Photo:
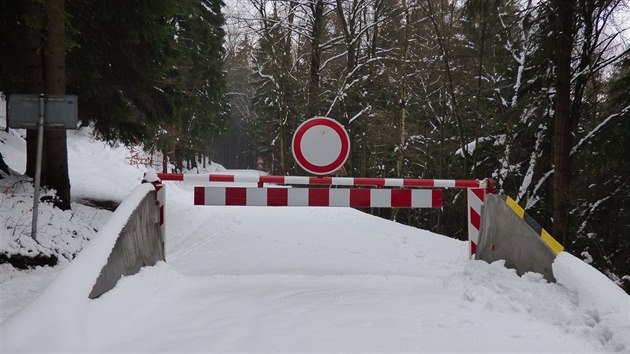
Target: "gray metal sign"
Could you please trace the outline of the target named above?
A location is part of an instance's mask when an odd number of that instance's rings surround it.
[[[45,107],[45,115],[44,129],[77,129],[78,119],[78,99],[76,95],[44,95]],[[12,94],[9,98],[8,106],[9,110],[8,121],[10,128],[19,129],[37,129],[40,116],[40,95],[30,94]]]

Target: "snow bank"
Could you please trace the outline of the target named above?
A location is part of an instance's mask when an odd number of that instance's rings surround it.
[[[573,293],[576,299],[576,317],[579,325],[586,324],[587,328],[584,332],[595,337],[611,351],[630,352],[630,296],[599,271],[570,254],[563,252],[558,255],[553,265],[553,271],[558,283]]]
[[[0,254],[30,256],[37,254],[48,256],[57,256],[60,262],[64,264],[74,258],[88,240],[96,234],[96,230],[104,223],[111,213],[110,211],[97,209],[73,202],[71,210],[63,211],[56,208],[50,203],[44,202],[39,203],[38,230],[37,242],[30,237],[31,229],[33,198],[33,187],[29,180],[21,176],[11,176],[0,180]],[[54,193],[50,191],[42,191],[42,196],[54,197]]]
[[[153,186],[147,183],[137,186],[128,198],[124,200],[117,210],[89,244],[85,248],[59,275],[55,281],[32,303],[1,324],[0,329],[0,341],[2,345],[2,351],[17,351],[23,349],[24,343],[31,343],[30,351],[47,351],[51,348],[60,348],[64,351],[80,351],[81,335],[81,327],[85,320],[84,315],[89,302],[88,296],[101,270],[105,264],[119,234],[122,230],[133,211],[148,193],[154,190]],[[53,329],[62,328],[63,332]]]
[[[92,199],[122,202],[141,181],[145,170],[145,166],[137,166],[130,163],[130,150],[124,146],[113,146],[105,142],[97,140],[92,137],[92,128],[83,128],[77,131],[69,131],[67,139],[68,143],[68,152],[69,176],[71,181],[72,195],[73,199]]]
[[[25,140],[14,130],[10,129],[8,133],[0,130],[0,144],[2,156],[5,162],[13,172],[11,173],[24,174],[26,169],[26,162],[25,158],[26,144]]]

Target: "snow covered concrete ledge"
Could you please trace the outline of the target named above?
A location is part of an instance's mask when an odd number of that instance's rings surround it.
[[[135,188],[129,196],[121,204],[95,237],[76,258],[62,271],[54,282],[33,302],[5,321],[0,328],[0,351],[14,352],[20,350],[20,346],[26,343],[55,343],[54,347],[72,349],[74,343],[78,343],[77,339],[81,337],[81,324],[84,320],[83,315],[90,302],[89,298],[98,279],[111,260],[111,256],[127,226],[132,222],[138,208],[145,200],[153,198],[153,204],[156,197],[150,195],[156,191],[151,183],[145,183]],[[51,335],[53,328],[63,328],[70,331],[63,336]],[[46,352],[47,348],[43,347],[38,349]],[[118,281],[119,275],[114,282]]]

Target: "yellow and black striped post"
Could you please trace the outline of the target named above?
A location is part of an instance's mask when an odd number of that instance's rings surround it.
[[[528,226],[532,228],[552,252],[556,255],[563,251],[564,247],[557,241],[529,215],[523,209],[518,203],[508,196],[506,196],[506,203],[519,217],[523,219]]]

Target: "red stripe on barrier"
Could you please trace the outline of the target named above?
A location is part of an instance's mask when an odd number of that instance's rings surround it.
[[[485,194],[486,194],[484,189],[471,189],[471,190],[482,202],[485,201]]]
[[[329,206],[329,189],[325,189],[321,188],[322,189],[308,189],[308,206]]]
[[[210,175],[209,176],[209,181],[212,182],[234,182],[234,175],[222,175],[212,174]]]
[[[240,188],[232,187],[230,188],[226,188],[225,193],[225,205],[229,205],[242,206],[246,205],[246,188]]]
[[[476,252],[477,246],[475,242],[471,241],[470,242],[470,254],[472,255],[476,254]]]
[[[442,208],[442,190],[432,190],[432,208]]]
[[[412,202],[412,191],[408,189],[393,189],[391,192],[391,208],[411,208]]]
[[[259,182],[262,183],[285,184],[285,180],[284,176],[260,176],[259,178]]]
[[[163,206],[159,208],[159,225],[163,225],[164,223],[164,208]]]
[[[455,180],[455,188],[479,188],[479,181],[475,180]]]
[[[267,188],[267,206],[288,206],[288,188]]]
[[[494,192],[495,187],[495,183],[493,179],[486,179],[487,184],[486,189],[486,193],[489,194],[493,194]]]
[[[480,214],[476,212],[473,208],[470,208],[470,221],[473,226],[478,230],[480,230]]]
[[[359,185],[368,186],[384,186],[385,184],[385,179],[383,178],[354,178],[354,185],[359,186]]]
[[[162,173],[158,173],[157,175],[160,180],[177,181],[183,181],[184,179],[184,175],[182,174]]]
[[[371,207],[371,198],[369,189],[350,189],[350,207]]]
[[[205,188],[203,187],[195,187],[194,190],[194,205],[205,205]]]
[[[332,185],[332,178],[330,177],[310,177],[309,180],[309,184],[314,185]]]
[[[434,187],[434,180],[418,179],[404,179],[403,182],[403,186],[406,187]]]

